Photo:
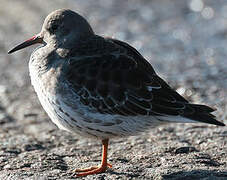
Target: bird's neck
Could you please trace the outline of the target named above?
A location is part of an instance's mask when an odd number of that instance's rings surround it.
[[[52,67],[54,67],[54,65],[59,58],[55,48],[47,45],[38,48],[33,52],[30,58],[29,65],[29,67],[34,69],[36,72],[41,74],[47,71]]]

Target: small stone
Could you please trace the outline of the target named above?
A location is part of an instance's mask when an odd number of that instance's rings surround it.
[[[11,169],[11,165],[9,164],[8,164],[4,166],[4,169]]]
[[[35,150],[46,149],[40,144],[25,144],[23,149],[26,151],[31,151]]]
[[[198,150],[196,148],[192,147],[181,147],[175,150],[175,154],[181,154],[186,153],[187,154],[193,152],[198,152]]]

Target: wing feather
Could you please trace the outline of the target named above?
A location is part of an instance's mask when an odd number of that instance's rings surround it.
[[[204,105],[197,105],[189,104],[188,101],[171,88],[165,81],[158,77],[152,67],[140,54],[137,50],[125,43],[114,39],[105,39],[103,43],[109,44],[101,47],[107,47],[114,46],[109,53],[106,49],[104,54],[87,55],[82,58],[70,58],[70,67],[66,74],[67,79],[80,97],[81,103],[90,108],[103,114],[107,114],[127,116],[131,116],[148,115],[161,117],[162,116],[175,116],[181,116],[198,121],[211,123],[219,125],[212,115],[209,113],[214,110]],[[209,118],[209,121],[204,120],[204,118]]]

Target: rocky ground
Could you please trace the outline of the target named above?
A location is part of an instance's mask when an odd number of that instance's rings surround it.
[[[226,0],[139,0],[96,0],[69,0],[65,1],[61,0],[50,1],[38,0],[0,0],[0,134],[0,180],[11,179],[75,179],[73,169],[98,164],[100,160],[101,146],[100,142],[82,138],[76,135],[61,131],[51,122],[41,107],[30,83],[28,72],[28,60],[33,48],[28,48],[9,56],[6,52],[13,46],[39,32],[45,16],[53,10],[65,7],[76,11],[86,17],[98,34],[110,36],[126,41],[137,48],[152,64],[159,75],[167,81],[181,94],[194,103],[200,103],[207,104],[218,109],[215,114],[220,121],[227,123],[227,6]],[[172,125],[160,126],[140,136],[110,140],[109,161],[114,167],[103,174],[89,176],[83,179],[193,179],[227,179],[227,128],[203,124],[170,124]]]

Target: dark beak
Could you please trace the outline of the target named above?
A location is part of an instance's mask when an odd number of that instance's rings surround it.
[[[10,54],[21,49],[25,48],[34,44],[40,43],[44,43],[43,39],[39,34],[37,35],[36,35],[22,43],[13,48],[12,50],[8,51],[8,54]]]

